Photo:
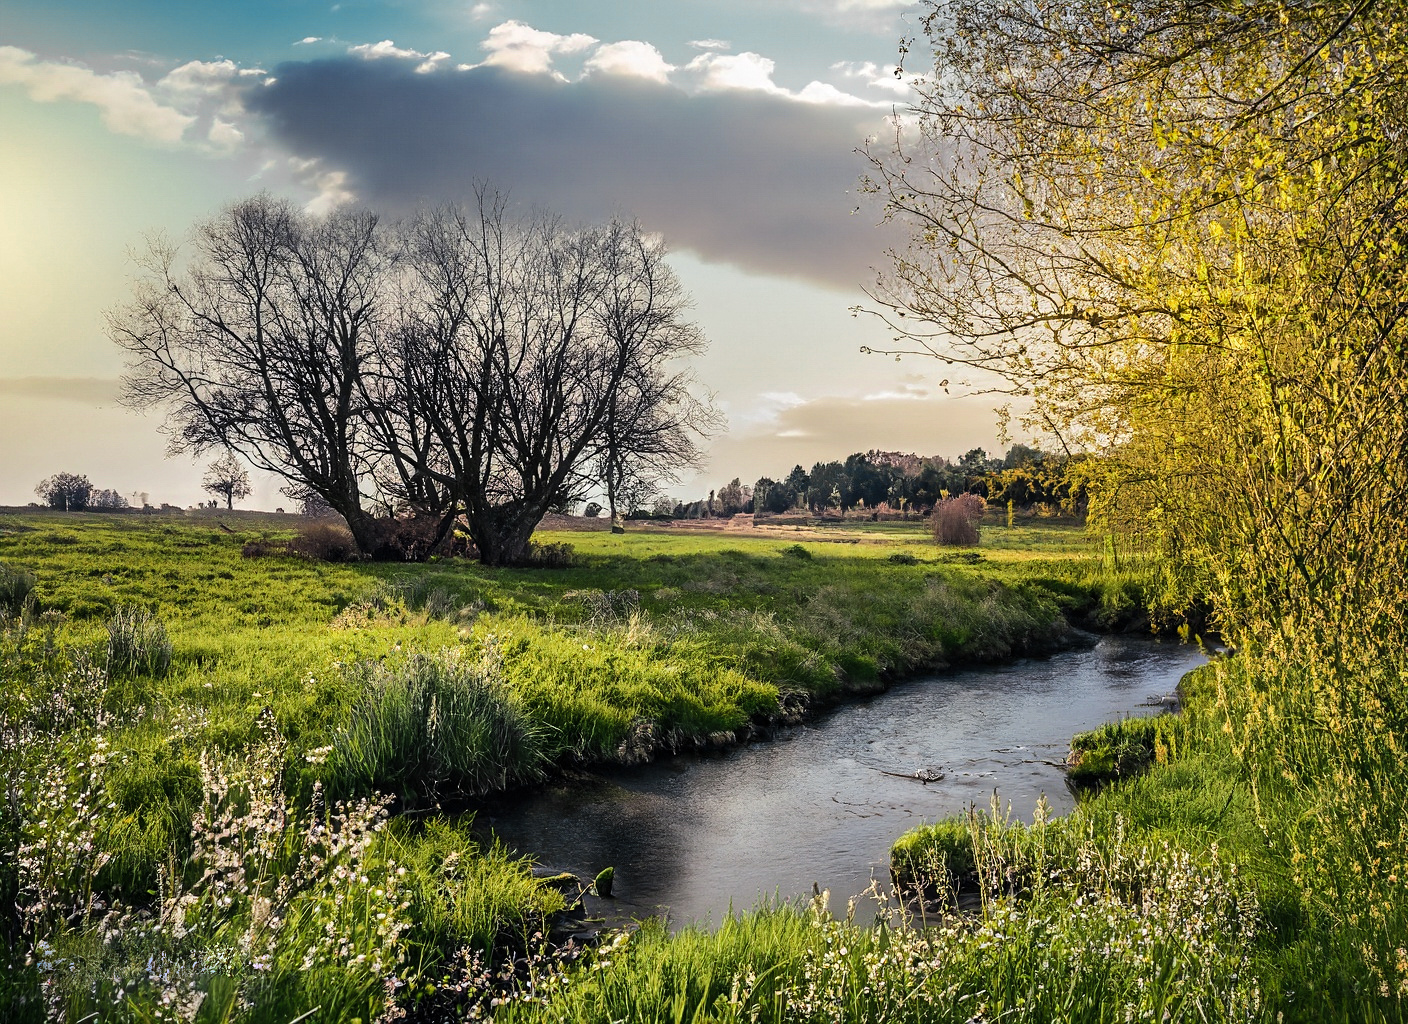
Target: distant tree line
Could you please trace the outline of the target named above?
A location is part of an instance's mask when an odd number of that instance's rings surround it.
[[[43,504],[50,508],[65,511],[106,510],[125,509],[130,507],[129,502],[115,490],[94,487],[86,475],[62,472],[44,479],[34,489]]]
[[[850,514],[859,511],[928,515],[943,499],[967,493],[1022,509],[1041,507],[1082,515],[1088,504],[1084,471],[1088,466],[1085,456],[1054,455],[1028,445],[1016,444],[1001,458],[990,458],[982,448],[972,449],[956,460],[877,450],[853,454],[843,461],[817,462],[809,472],[799,464],[782,478],[760,477],[751,487],[736,479],[699,501],[657,504],[652,512],[680,518],[804,512],[811,515]]]
[[[225,450],[287,481],[286,494],[303,504],[328,506],[345,520],[362,554],[378,558],[422,557],[436,549],[463,520],[479,557],[488,564],[525,561],[532,532],[547,511],[567,509],[597,488],[627,503],[699,456],[696,442],[718,423],[714,408],[694,395],[694,379],[679,359],[703,351],[705,338],[686,317],[688,300],[666,263],[663,245],[632,222],[570,228],[552,215],[512,218],[502,197],[480,188],[475,205],[423,211],[405,223],[387,224],[367,210],[344,210],[320,219],[266,195],[239,202],[196,229],[188,246],[153,243],[131,303],[109,315],[110,336],[133,357],[124,385],[129,404],[166,407],[174,452]]]

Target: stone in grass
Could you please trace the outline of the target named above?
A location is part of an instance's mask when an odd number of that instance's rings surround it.
[[[610,898],[614,879],[614,867],[608,866],[601,871],[594,880],[593,887],[597,897]]]

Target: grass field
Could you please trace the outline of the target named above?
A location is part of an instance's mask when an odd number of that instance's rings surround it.
[[[980,549],[938,550],[917,525],[852,523],[786,529],[570,530],[538,538],[576,549],[566,569],[490,569],[454,560],[422,565],[330,564],[279,553],[297,521],[257,514],[145,517],[27,513],[0,515],[0,782],[0,898],[5,944],[0,997],[10,1020],[199,1021],[387,1020],[680,1021],[1396,1021],[1408,992],[1408,924],[1393,833],[1402,766],[1395,731],[1366,733],[1356,749],[1377,750],[1371,791],[1347,800],[1345,773],[1311,765],[1302,778],[1256,768],[1245,752],[1267,687],[1225,658],[1185,680],[1183,716],[1111,726],[1078,740],[1078,774],[1096,786],[1069,817],[1023,825],[992,809],[897,836],[893,865],[904,887],[869,928],[827,905],[762,907],[707,931],[647,926],[589,949],[551,946],[543,937],[580,883],[534,878],[530,865],[477,842],[470,827],[476,798],[578,765],[636,762],[688,747],[732,742],[911,672],[1037,653],[1065,643],[1072,622],[1095,628],[1149,628],[1138,574],[1113,572],[1070,523],[989,524]]]
[[[980,550],[939,551],[917,525],[856,523],[799,530],[568,532],[538,538],[575,547],[572,565],[564,569],[498,570],[454,560],[422,565],[331,564],[279,554],[247,558],[246,550],[280,550],[297,520],[249,513],[157,517],[25,512],[0,516],[0,593],[9,605],[3,631],[7,867],[0,886],[19,910],[5,924],[13,965],[3,991],[27,1015],[139,1019],[179,1004],[207,1019],[288,1020],[317,1006],[326,1018],[374,1016],[392,997],[427,1009],[474,974],[471,961],[507,944],[525,950],[564,895],[530,877],[527,865],[475,845],[463,813],[478,796],[576,764],[635,762],[694,745],[726,743],[909,672],[1045,652],[1066,642],[1070,621],[1112,624],[1135,619],[1142,599],[1134,580],[1108,577],[1073,525],[993,526]]]

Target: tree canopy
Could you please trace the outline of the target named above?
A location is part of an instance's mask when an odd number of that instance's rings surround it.
[[[1401,633],[1401,620],[1370,593],[1405,564],[1405,533],[1397,527],[1408,491],[1408,413],[1404,318],[1408,22],[1400,5],[1347,0],[1311,5],[1268,0],[1190,5],[1172,0],[1034,5],[1012,0],[929,3],[923,24],[935,64],[919,81],[919,102],[890,149],[874,149],[871,182],[891,217],[911,225],[912,241],[874,291],[874,310],[894,329],[898,351],[920,352],[990,375],[1000,390],[1033,397],[1036,421],[1072,449],[1100,452],[1104,476],[1091,508],[1112,535],[1158,546],[1172,558],[1178,586],[1217,592],[1225,623],[1279,623],[1288,611],[1314,619],[1354,592],[1357,614],[1376,608],[1370,634]]]

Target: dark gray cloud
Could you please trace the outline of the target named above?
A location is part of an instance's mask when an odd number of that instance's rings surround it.
[[[619,75],[593,75],[577,82],[489,67],[416,73],[411,62],[349,58],[284,64],[274,71],[275,83],[254,89],[245,101],[281,145],[302,158],[318,158],[327,169],[346,171],[349,185],[370,206],[393,210],[465,196],[477,179],[509,190],[518,202],[548,206],[576,219],[600,219],[619,212],[634,215],[673,246],[756,271],[804,278],[831,286],[853,287],[871,280],[887,243],[870,206],[853,215],[863,160],[853,152],[866,136],[883,128],[880,110],[808,103],[755,91],[733,90],[691,95],[675,87]]]

